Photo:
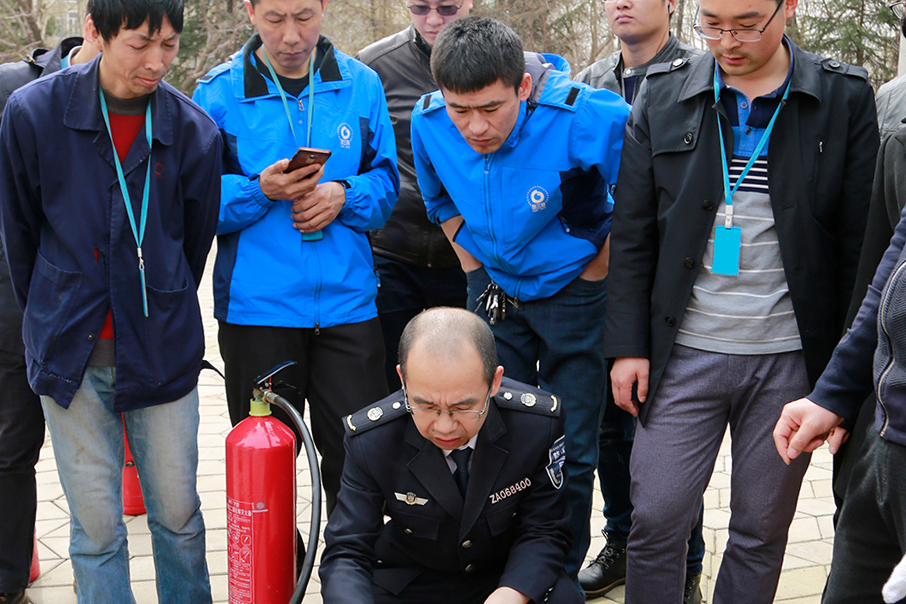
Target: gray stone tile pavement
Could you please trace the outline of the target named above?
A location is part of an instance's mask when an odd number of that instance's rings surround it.
[[[831,560],[833,529],[831,520],[834,509],[831,487],[832,458],[824,447],[814,454],[801,491],[775,602],[787,604],[818,604]],[[198,485],[207,532],[207,558],[215,604],[228,602],[227,584],[224,441],[230,427],[223,385],[219,376],[205,370],[199,381],[201,422],[199,438],[199,458]],[[28,594],[36,604],[76,604],[72,570],[68,554],[69,530],[68,507],[59,482],[49,433],[37,468],[38,500],[37,538],[42,574],[29,589]],[[732,464],[728,434],[721,448],[712,479],[705,495],[704,533],[706,545],[702,586],[708,601],[726,543],[729,514],[729,481]],[[131,576],[137,604],[157,604],[149,529],[145,516],[124,517],[128,530]],[[212,252],[205,278],[199,290],[207,343],[206,358],[221,368],[210,278],[213,261]],[[603,546],[600,492],[596,491],[591,544],[588,555],[591,560]],[[298,475],[300,524],[307,525],[310,476],[307,468]],[[319,583],[315,575],[307,588],[306,604],[320,604]],[[619,587],[595,602],[623,602],[623,588]]]

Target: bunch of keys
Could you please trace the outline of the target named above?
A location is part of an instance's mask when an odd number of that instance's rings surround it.
[[[491,325],[495,325],[506,318],[506,304],[509,298],[503,290],[495,283],[491,282],[485,291],[478,297],[478,307],[475,309],[481,308],[482,302],[484,302],[484,309]]]

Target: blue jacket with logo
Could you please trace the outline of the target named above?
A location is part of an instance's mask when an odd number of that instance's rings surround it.
[[[419,184],[430,219],[440,224],[460,214],[465,221],[454,241],[482,262],[492,279],[509,295],[524,301],[552,296],[579,275],[602,246],[610,230],[612,204],[607,188],[616,183],[625,125],[630,108],[618,95],[606,90],[596,90],[570,79],[568,63],[558,56],[526,53],[526,71],[532,75],[533,88],[529,99],[521,103],[518,120],[503,146],[492,154],[480,154],[471,149],[448,115],[440,91],[421,97],[412,114],[412,145]]]
[[[137,252],[115,168],[114,149],[103,120],[98,93],[98,59],[41,78],[15,91],[7,103],[0,128],[0,223],[17,302],[24,308],[23,332],[29,381],[34,391],[67,408],[79,385],[109,308],[112,314],[116,357],[115,411],[120,412],[175,401],[195,389],[204,351],[203,327],[196,291],[213,238],[219,204],[221,140],[211,119],[184,95],[162,81],[150,96],[153,141],[150,150],[142,129],[122,165],[138,223],[148,161],[152,161],[146,229],[142,247],[147,288],[148,317],[144,316]]]
[[[304,241],[292,225],[290,200],[269,200],[261,191],[256,175],[275,162],[293,156],[298,146],[306,146],[309,87],[296,97],[286,95],[294,125],[295,141],[276,85],[261,75],[251,57],[262,42],[257,34],[230,61],[216,67],[200,80],[192,98],[209,113],[221,130],[224,141],[222,192],[214,282],[215,318],[234,324],[285,327],[324,327],[361,322],[375,317],[376,278],[366,231],[382,226],[392,211],[399,189],[395,142],[381,82],[371,69],[334,48],[328,39],[322,36],[317,45],[323,59],[313,78],[314,108],[310,146],[331,150],[321,183],[339,179],[347,184],[346,202],[336,219],[323,229],[323,240]]]

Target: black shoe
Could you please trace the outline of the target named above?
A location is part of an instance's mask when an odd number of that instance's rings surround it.
[[[601,551],[593,562],[578,573],[578,580],[586,595],[586,599],[592,599],[604,595],[614,588],[625,583],[626,575],[626,544],[608,543]]]
[[[700,586],[701,574],[695,576],[686,578],[684,589],[683,604],[702,604],[702,595]]]
[[[0,593],[0,604],[30,604],[31,600],[27,598],[24,590],[20,592],[10,593]]]

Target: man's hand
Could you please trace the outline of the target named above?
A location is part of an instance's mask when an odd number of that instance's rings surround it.
[[[579,277],[584,280],[593,281],[597,281],[603,279],[608,275],[609,269],[610,241],[609,233],[602,247],[596,256],[591,259]]]
[[[447,238],[450,242],[460,262],[464,272],[468,272],[483,267],[482,263],[468,252],[462,247],[453,241],[458,230],[465,220],[460,216],[456,216],[444,222],[440,225]]]
[[[838,426],[843,418],[805,398],[801,398],[785,405],[773,432],[775,445],[783,461],[788,464],[802,452],[812,452],[827,440],[830,452],[834,455],[848,436],[848,432]]]
[[[485,604],[528,604],[531,600],[529,597],[516,590],[509,587],[499,587],[485,600]]]
[[[283,159],[265,168],[259,175],[259,185],[262,191],[268,199],[294,201],[313,191],[323,175],[323,166],[315,163],[298,169],[286,174],[283,173],[289,164],[290,159]]]
[[[638,416],[639,410],[638,406],[632,399],[632,386],[637,383],[637,396],[639,403],[645,403],[648,393],[650,361],[645,358],[624,357],[616,360],[611,371],[612,390],[617,405],[634,416]]]
[[[345,188],[342,184],[333,181],[326,183],[318,184],[311,193],[305,195],[293,203],[292,210],[293,225],[297,230],[307,233],[318,231],[324,228],[334,220],[342,209],[346,201]]]

